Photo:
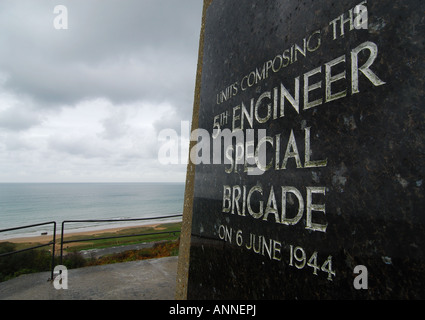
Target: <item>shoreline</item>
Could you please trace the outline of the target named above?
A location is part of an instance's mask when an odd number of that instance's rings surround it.
[[[158,231],[162,229],[161,226],[165,224],[181,222],[179,219],[175,221],[169,221],[165,222],[155,223],[150,222],[146,224],[140,224],[128,226],[109,227],[104,227],[101,229],[94,229],[90,230],[78,231],[78,229],[71,229],[67,232],[65,229],[64,238],[76,236],[83,236],[87,235],[94,236],[109,233],[117,233],[128,230],[142,228],[153,228]],[[26,236],[20,235],[16,235],[16,237],[10,234],[10,238],[4,239],[0,239],[0,243],[8,242],[20,244],[25,243],[47,243],[53,240],[53,234],[48,234],[46,235],[30,235]],[[60,244],[61,232],[56,231],[56,244]]]

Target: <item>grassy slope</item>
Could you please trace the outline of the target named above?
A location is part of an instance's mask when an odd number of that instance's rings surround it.
[[[133,236],[137,234],[163,232],[180,231],[181,223],[169,223],[160,225],[156,228],[150,227],[141,227],[121,230],[117,232],[103,233],[93,237],[77,235],[65,237],[64,240],[79,240],[87,238],[91,238],[90,240],[69,244],[64,244],[64,251],[69,254],[64,257],[63,264],[69,268],[75,268],[94,265],[99,265],[112,263],[164,257],[178,255],[179,241],[179,232],[167,234],[155,234],[140,236]],[[0,282],[6,280],[10,279],[21,274],[44,271],[50,270],[51,256],[47,250],[51,250],[51,247],[44,247],[44,248],[32,250],[6,257],[0,258]],[[147,242],[157,242],[162,241],[151,248],[138,250],[129,250],[116,254],[109,255],[96,259],[85,259],[77,252],[82,250],[140,243]],[[0,252],[8,252],[37,245],[40,243],[27,243],[17,244],[5,242],[0,245]],[[96,240],[96,238],[113,236],[117,235],[129,235],[125,238]],[[59,259],[60,237],[58,237],[56,245],[56,264],[58,264]]]

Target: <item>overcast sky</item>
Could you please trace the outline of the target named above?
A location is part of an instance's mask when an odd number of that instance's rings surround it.
[[[170,128],[180,131],[180,121],[191,121],[202,8],[202,0],[16,0],[0,2],[0,182],[104,182],[185,181],[186,164],[162,166],[157,159],[160,144],[157,138],[161,129]],[[65,5],[68,11],[68,29],[55,29],[53,21],[60,15],[53,12],[56,5]]]

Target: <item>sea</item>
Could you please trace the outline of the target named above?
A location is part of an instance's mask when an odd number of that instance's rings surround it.
[[[111,222],[65,222],[65,234],[69,232],[94,230],[175,221],[181,221],[181,217],[163,218],[169,216],[182,215],[185,183],[179,183],[0,183],[0,240],[22,237],[38,236],[44,234],[53,235],[53,223],[44,225],[3,232],[7,229],[55,221],[56,225],[56,234],[60,233],[63,221],[72,220],[115,220]],[[122,221],[126,219],[146,219],[150,220],[132,221]]]

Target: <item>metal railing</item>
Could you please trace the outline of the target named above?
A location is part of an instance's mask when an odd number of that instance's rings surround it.
[[[63,264],[63,244],[69,243],[100,240],[131,237],[165,234],[171,234],[180,233],[182,230],[177,230],[134,234],[110,236],[106,237],[100,237],[69,240],[64,240],[65,223],[84,223],[119,222],[141,221],[152,220],[156,220],[172,218],[182,217],[182,214],[175,214],[177,215],[172,215],[156,217],[140,218],[118,219],[104,219],[72,220],[66,220],[62,222],[60,245],[60,264]],[[47,222],[5,229],[1,229],[0,233],[5,232],[51,224],[53,224],[53,235],[52,240],[48,243],[0,254],[0,257],[16,254],[25,251],[32,250],[43,247],[52,245],[51,272],[51,277],[49,280],[54,280],[55,255],[56,235],[56,222],[54,221]],[[131,227],[137,227],[136,225]]]
[[[51,270],[51,276],[50,280],[53,280],[54,263],[55,255],[56,233],[56,222],[54,221],[49,221],[51,222],[47,222],[29,225],[5,229],[0,229],[0,233],[5,232],[12,231],[29,228],[46,225],[51,224],[53,224],[53,228],[52,239],[53,240],[48,243],[39,245],[13,251],[0,254],[0,257],[8,256],[22,252],[31,250],[52,245],[52,249]]]
[[[65,223],[89,223],[112,222],[120,222],[141,221],[172,218],[177,217],[182,217],[182,213],[177,215],[173,215],[157,217],[140,218],[118,219],[99,219],[77,220],[66,220],[62,222],[61,234],[61,238],[60,243],[61,243],[60,252],[60,261],[62,265],[63,259],[63,244],[70,243],[89,241],[110,239],[131,237],[151,235],[177,233],[181,231],[179,230],[168,231],[160,232],[146,233],[138,234],[120,235],[104,237],[89,238],[69,240],[64,240]]]

